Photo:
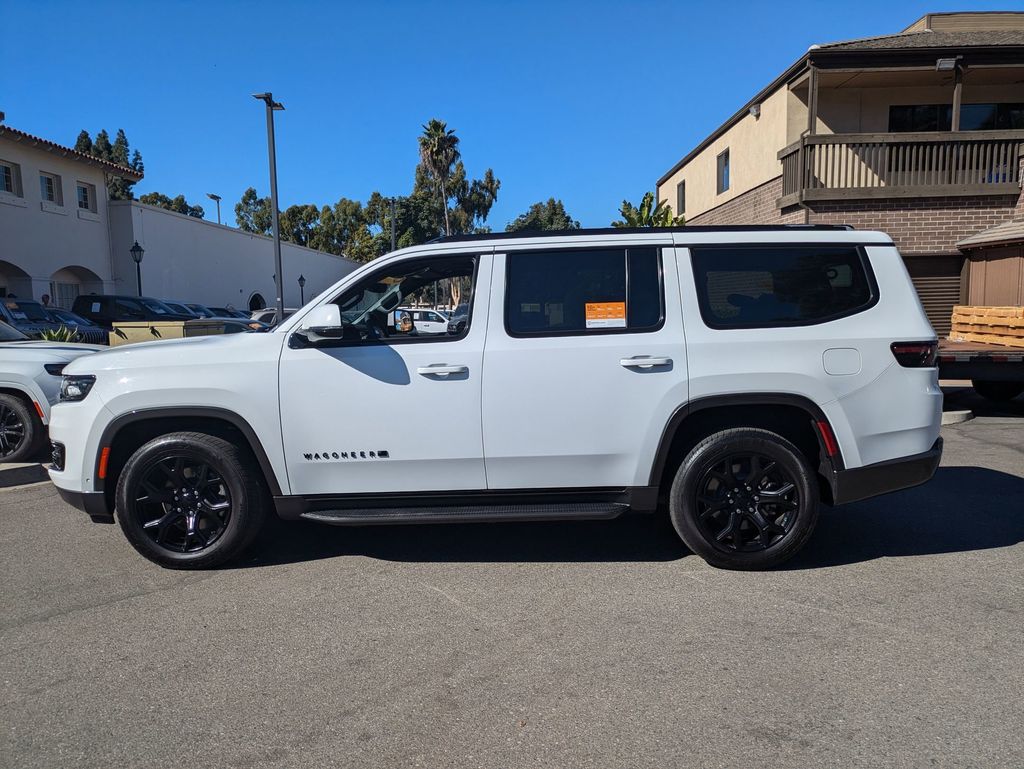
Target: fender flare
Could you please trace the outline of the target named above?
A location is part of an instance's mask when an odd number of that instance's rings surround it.
[[[649,477],[649,485],[657,487],[660,483],[675,435],[688,417],[694,414],[711,408],[765,405],[783,405],[796,407],[806,412],[809,418],[816,422],[823,422],[831,427],[830,423],[822,409],[813,401],[805,396],[789,393],[749,392],[747,393],[734,393],[702,397],[689,402],[676,409],[664,427]],[[833,477],[836,472],[844,469],[840,446],[835,456],[829,457],[824,445],[819,430],[814,430],[821,449],[821,455],[828,463],[828,477]]]
[[[50,405],[41,391],[34,392],[32,386],[26,384],[22,382],[7,380],[0,380],[0,390],[10,390],[23,394],[36,409],[36,413],[41,417],[41,422],[46,427],[49,423],[49,415]]]
[[[116,417],[104,428],[97,450],[94,466],[95,491],[103,491],[105,484],[99,477],[99,467],[104,447],[111,447],[122,429],[133,423],[163,418],[209,418],[228,423],[243,435],[257,461],[266,481],[272,496],[280,496],[282,492],[276,473],[256,432],[244,418],[235,412],[217,407],[170,407],[141,409],[127,412]]]

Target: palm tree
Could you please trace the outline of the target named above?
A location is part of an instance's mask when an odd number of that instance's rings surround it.
[[[423,133],[419,138],[420,159],[424,167],[437,184],[444,214],[445,236],[450,234],[446,184],[451,174],[452,168],[460,158],[458,147],[459,139],[455,134],[454,129],[448,129],[445,122],[432,118],[423,128]]]
[[[655,207],[653,193],[647,192],[643,197],[638,208],[624,199],[619,214],[624,218],[619,221],[612,222],[612,227],[669,227],[684,224],[684,216],[674,217],[667,201],[660,201]]]

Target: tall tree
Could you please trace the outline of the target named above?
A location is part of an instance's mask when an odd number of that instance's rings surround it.
[[[79,134],[76,140],[74,147],[75,150],[87,154],[92,154],[93,143],[89,133],[83,129]]]
[[[421,163],[436,185],[444,216],[444,235],[451,234],[448,209],[448,197],[446,185],[454,167],[461,157],[458,147],[459,139],[455,134],[454,129],[448,129],[446,123],[435,118],[423,126],[423,133],[419,138],[419,146]]]
[[[123,129],[117,131],[115,141],[111,144],[108,132],[104,128],[96,134],[95,140],[91,139],[88,131],[82,130],[76,140],[75,149],[101,159],[131,168],[141,175],[144,171],[142,156],[138,150],[131,152],[128,140]],[[109,199],[117,200],[129,200],[134,199],[133,189],[135,182],[107,172],[105,176]]]
[[[236,222],[240,229],[247,232],[263,234],[270,234],[272,229],[270,197],[259,198],[254,187],[249,187],[243,194],[240,200],[235,206]]]
[[[517,231],[573,230],[580,228],[580,223],[572,218],[566,211],[563,202],[559,199],[550,198],[545,202],[539,202],[531,205],[529,209],[507,225],[505,229],[510,232]]]
[[[171,211],[200,219],[204,218],[204,209],[198,205],[192,205],[188,203],[183,195],[179,195],[172,199],[162,193],[156,192],[152,192],[141,195],[138,202],[148,205],[156,206]]]
[[[620,210],[621,220],[611,222],[613,227],[669,227],[684,224],[684,216],[674,217],[667,201],[661,201],[654,205],[654,196],[652,192],[646,192],[643,197],[639,206],[635,207],[626,200],[623,200]]]

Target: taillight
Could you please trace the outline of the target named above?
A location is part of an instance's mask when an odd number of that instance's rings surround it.
[[[927,342],[895,342],[891,344],[891,350],[898,363],[904,367],[932,367],[936,366],[938,344],[934,341]]]

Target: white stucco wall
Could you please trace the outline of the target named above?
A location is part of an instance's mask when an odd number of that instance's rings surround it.
[[[270,238],[131,201],[112,201],[109,206],[116,293],[136,294],[136,270],[129,251],[136,240],[145,250],[142,266],[142,287],[144,295],[219,306],[230,304],[245,310],[253,293],[259,292],[270,307],[275,301],[273,242]],[[301,273],[306,279],[304,296],[308,300],[359,266],[353,260],[282,242],[285,305],[291,307],[300,306],[300,292],[297,279]]]
[[[21,298],[39,298],[50,291],[50,281],[55,274],[70,267],[91,290],[103,291],[112,287],[107,214],[107,201],[103,170],[70,157],[3,136],[0,140],[0,160],[15,164],[20,168],[21,196],[0,192],[0,285]],[[63,207],[43,202],[39,182],[40,171],[60,176]],[[96,190],[96,212],[79,211],[76,190],[78,181],[94,185]],[[58,279],[69,277],[65,271]]]

